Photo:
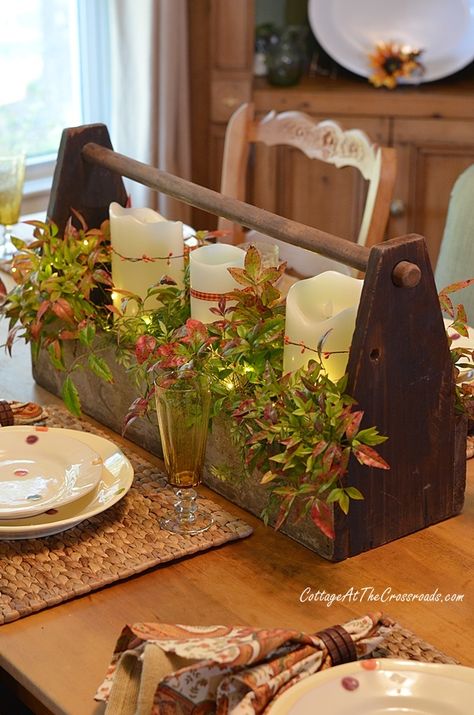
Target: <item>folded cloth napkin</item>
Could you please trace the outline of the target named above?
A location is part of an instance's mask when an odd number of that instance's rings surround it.
[[[36,423],[42,421],[47,418],[48,414],[46,410],[37,403],[0,400],[0,426],[23,425]]]
[[[286,629],[259,629],[219,626],[199,627],[150,623],[140,623],[125,627],[118,641],[105,679],[94,699],[108,702],[106,714],[113,715],[206,715],[211,713],[241,715],[255,715],[264,711],[269,704],[291,686],[317,671],[370,654],[382,641],[389,630],[379,612],[312,634]]]

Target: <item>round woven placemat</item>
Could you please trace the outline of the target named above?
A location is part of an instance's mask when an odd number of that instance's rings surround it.
[[[39,539],[0,542],[0,624],[12,621],[100,588],[158,565],[248,536],[252,533],[251,527],[241,520],[234,517],[208,499],[199,498],[201,508],[212,513],[214,524],[207,532],[193,536],[178,535],[161,529],[158,520],[170,510],[173,494],[160,470],[131,449],[123,448],[124,452],[131,462],[135,471],[134,483],[126,496],[113,507],[60,534]],[[88,423],[73,417],[64,407],[48,406],[48,426],[84,430],[109,438],[107,434]]]

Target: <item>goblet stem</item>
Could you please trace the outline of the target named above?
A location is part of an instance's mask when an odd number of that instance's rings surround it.
[[[196,502],[197,496],[197,492],[191,488],[180,489],[175,487],[174,492],[175,496],[174,507],[174,514],[169,518],[162,518],[161,523],[162,527],[176,533],[191,534],[189,535],[200,533],[210,528],[213,522],[212,517],[205,513],[198,510],[198,506]]]

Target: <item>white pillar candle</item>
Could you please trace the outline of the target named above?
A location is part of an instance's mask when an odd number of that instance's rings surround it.
[[[149,208],[124,208],[114,201],[109,208],[112,255],[112,280],[116,288],[132,292],[145,299],[147,290],[166,274],[173,278],[179,287],[183,286],[184,257],[183,226],[182,222],[167,221],[161,215]],[[146,308],[151,309],[156,307],[160,304],[155,296],[146,301]],[[119,308],[124,295],[117,293],[113,298],[115,306]],[[124,260],[121,255],[128,259],[140,259],[145,256],[156,260]]]
[[[210,307],[217,307],[219,300],[222,296],[235,289],[241,287],[229,273],[228,268],[233,267],[244,267],[245,253],[241,248],[227,244],[211,244],[191,251],[189,255],[190,259],[191,317],[205,323],[213,322],[219,318],[210,311]]]
[[[285,335],[291,343],[298,345],[284,344],[283,372],[293,372],[302,366],[306,366],[310,359],[319,359],[313,350],[317,350],[321,338],[330,331],[323,344],[322,353],[345,351],[340,354],[334,354],[321,359],[330,378],[335,381],[342,377],[346,369],[349,349],[351,344],[363,281],[332,271],[328,271],[311,278],[299,281],[290,287],[286,303],[286,318]],[[301,343],[312,349],[302,352]]]

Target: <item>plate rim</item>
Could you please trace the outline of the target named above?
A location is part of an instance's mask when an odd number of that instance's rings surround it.
[[[117,443],[107,437],[82,430],[75,430],[70,428],[50,427],[51,430],[60,430],[85,437],[85,444],[90,439],[97,444],[97,450],[100,456],[103,456],[99,449],[102,442],[102,450],[113,447],[114,452],[120,453],[125,472],[121,478],[122,491],[113,495],[107,502],[100,504],[88,511],[81,510],[79,514],[63,519],[54,520],[41,524],[9,525],[0,523],[0,541],[34,538],[40,538],[64,531],[77,525],[83,521],[99,514],[118,503],[128,492],[133,484],[135,473],[132,463]],[[103,480],[99,477],[99,482],[96,486],[85,498],[95,493]],[[102,471],[106,467],[103,463]],[[37,514],[36,519],[42,514]]]
[[[333,5],[325,0],[308,0],[307,14],[310,28],[317,41],[328,54],[333,59],[343,67],[360,76],[366,78],[370,77],[371,71],[368,61],[365,69],[358,62],[352,51],[348,50],[349,57],[347,60],[338,48],[331,47],[331,41],[328,45],[320,33],[321,17],[331,18],[330,12]],[[452,65],[448,71],[442,70],[430,70],[426,63],[422,61],[425,66],[425,72],[422,76],[414,78],[407,77],[400,81],[400,85],[416,85],[436,81],[452,75],[469,65],[474,59],[474,42],[472,42],[473,49],[468,56]],[[469,28],[471,36],[474,40],[474,0],[458,0],[459,3],[471,9]],[[371,43],[367,48],[367,57],[373,47]],[[329,12],[323,12],[329,8]],[[331,23],[330,19],[325,21]]]
[[[67,441],[71,444],[75,443],[84,445],[90,454],[87,458],[88,464],[83,465],[87,468],[89,482],[81,487],[76,486],[76,480],[73,488],[68,491],[61,491],[62,487],[56,495],[41,503],[36,501],[26,505],[4,509],[0,504],[0,520],[26,518],[36,516],[48,509],[59,508],[85,496],[96,488],[100,480],[102,472],[102,461],[99,453],[91,447],[72,435],[67,435]],[[58,428],[49,427],[42,429],[37,425],[7,425],[1,429],[0,435],[15,434],[33,434],[37,432],[40,440],[43,436],[47,439],[56,434],[53,430]],[[100,458],[100,463],[93,463]],[[54,455],[59,457],[59,452]]]
[[[467,666],[452,664],[434,663],[394,658],[368,658],[361,660],[353,661],[319,671],[305,678],[289,688],[269,706],[268,711],[269,715],[287,715],[290,709],[301,697],[314,688],[324,684],[335,678],[353,675],[359,671],[370,672],[394,670],[399,671],[413,670],[420,672],[443,675],[452,679],[474,684],[474,669]],[[376,667],[372,669],[365,668],[363,664],[369,661],[375,661]],[[312,686],[315,681],[318,686]]]

